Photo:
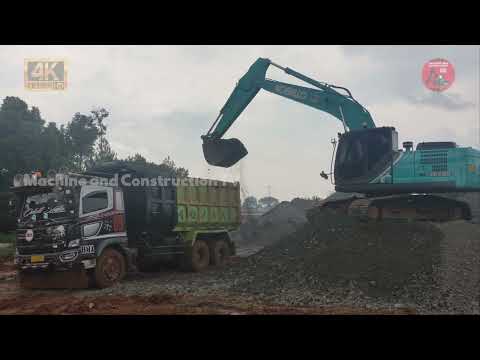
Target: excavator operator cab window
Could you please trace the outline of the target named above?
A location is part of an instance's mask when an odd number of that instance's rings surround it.
[[[371,178],[376,176],[390,164],[392,154],[392,150],[396,150],[396,132],[394,128],[378,128],[352,131],[343,135],[340,139],[336,157],[334,173],[336,184],[344,184],[368,181]]]

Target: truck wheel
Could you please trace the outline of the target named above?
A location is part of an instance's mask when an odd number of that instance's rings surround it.
[[[107,248],[101,254],[97,261],[97,265],[94,271],[94,275],[95,285],[100,288],[107,288],[120,281],[124,278],[126,271],[126,262],[124,257],[118,250],[111,248]]]
[[[210,260],[210,253],[209,248],[206,242],[202,240],[196,240],[193,246],[185,252],[183,260],[183,266],[184,270],[198,272],[203,270],[209,266]]]
[[[210,256],[212,265],[217,266],[221,266],[225,265],[227,260],[230,255],[230,249],[226,241],[224,240],[219,240],[214,242],[210,248]]]

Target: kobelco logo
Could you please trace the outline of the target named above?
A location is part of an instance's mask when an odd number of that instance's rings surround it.
[[[24,68],[25,88],[29,90],[65,90],[67,83],[67,77],[66,64],[65,60],[51,60],[53,59],[45,60],[33,60],[25,60]]]

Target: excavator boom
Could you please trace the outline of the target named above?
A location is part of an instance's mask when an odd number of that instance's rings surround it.
[[[272,62],[268,59],[259,58],[239,81],[237,85],[221,110],[219,115],[206,135],[202,135],[204,156],[209,164],[222,167],[230,167],[249,153],[239,139],[221,139],[224,135],[261,89],[312,107],[330,114],[342,122],[345,131],[367,128],[374,128],[375,124],[369,112],[355,100],[348,89],[320,82],[295,71],[289,68],[285,68]],[[280,68],[286,73],[318,88],[318,89],[289,84],[277,81],[266,79],[266,72],[270,65]],[[347,94],[342,94],[334,89],[344,90]]]

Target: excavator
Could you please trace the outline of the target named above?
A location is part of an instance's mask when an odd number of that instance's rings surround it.
[[[290,68],[281,66],[266,58],[258,58],[240,79],[207,134],[201,136],[204,156],[209,165],[230,168],[249,153],[241,141],[237,139],[223,139],[224,135],[261,89],[327,113],[341,122],[344,132],[338,134],[338,139],[332,139],[333,148],[332,161],[329,174],[322,171],[321,176],[326,179],[330,178],[338,193],[356,194],[340,200],[327,200],[321,206],[336,213],[376,220],[389,219],[402,219],[440,221],[460,219],[472,220],[475,206],[466,194],[478,193],[480,189],[480,151],[469,147],[460,147],[454,141],[426,142],[418,143],[414,151],[412,141],[405,141],[401,150],[398,145],[398,133],[394,127],[377,127],[369,111],[356,100],[347,88],[315,80]],[[301,86],[268,79],[265,74],[271,65],[313,87]]]

